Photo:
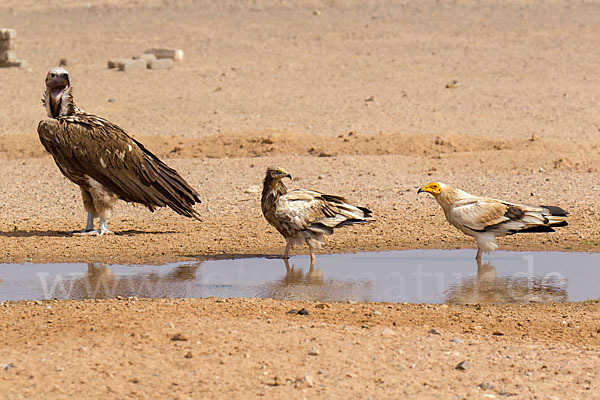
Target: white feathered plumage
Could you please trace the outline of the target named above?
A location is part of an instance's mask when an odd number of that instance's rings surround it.
[[[496,237],[500,237],[522,232],[554,232],[553,227],[567,226],[566,218],[568,213],[560,207],[552,206],[534,206],[517,204],[495,199],[475,196],[440,182],[433,182],[419,189],[418,193],[427,192],[433,195],[442,208],[449,223],[464,233],[475,238],[478,244],[477,260],[481,261],[482,252],[489,253],[497,249]]]

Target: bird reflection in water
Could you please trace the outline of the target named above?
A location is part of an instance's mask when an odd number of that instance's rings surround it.
[[[344,301],[348,300],[363,301],[367,301],[371,298],[372,284],[370,281],[355,281],[325,280],[321,269],[315,269],[314,262],[310,262],[309,271],[305,273],[302,268],[296,268],[293,264],[290,266],[288,259],[283,259],[286,271],[285,276],[278,280],[267,283],[259,290],[258,297],[286,300],[331,301]]]
[[[516,303],[539,302],[558,302],[567,301],[566,283],[564,279],[560,279],[555,276],[529,276],[515,275],[498,277],[496,267],[489,262],[484,263],[477,261],[478,270],[475,276],[467,278],[451,286],[446,292],[446,302],[460,304],[485,303]]]
[[[64,284],[61,289],[63,297],[75,299],[90,298],[105,299],[120,296],[127,297],[132,296],[152,298],[161,297],[186,297],[193,289],[196,278],[196,271],[201,263],[193,265],[183,265],[175,267],[165,275],[160,275],[154,272],[144,274],[136,273],[135,267],[131,266],[132,272],[124,274],[114,274],[112,269],[104,263],[88,263],[88,270],[83,276],[79,275]]]

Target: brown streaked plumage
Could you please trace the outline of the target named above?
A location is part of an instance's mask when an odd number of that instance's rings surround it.
[[[58,167],[65,177],[80,186],[84,207],[88,213],[87,226],[80,234],[102,235],[110,232],[106,226],[106,222],[117,199],[144,205],[151,211],[166,206],[183,216],[200,219],[198,213],[193,209],[193,205],[200,202],[197,192],[173,169],[169,167],[118,126],[100,117],[87,113],[76,106],[73,99],[68,72],[62,68],[53,68],[48,73],[46,79],[46,90],[42,101],[46,109],[48,118],[39,122],[38,133],[42,144],[53,157]],[[94,230],[94,218],[100,218],[99,230]]]
[[[288,191],[281,179],[292,176],[283,169],[278,167],[268,167],[264,181],[261,202],[262,212],[267,221],[281,233],[286,240],[285,259],[289,258],[290,245],[306,243],[310,249],[311,267],[315,259],[314,250],[320,247],[323,241],[323,235],[331,235],[335,228],[354,224],[374,221],[371,211],[363,207],[358,207],[347,203],[343,197],[305,189],[299,189]]]
[[[418,193],[425,192],[432,194],[442,208],[449,223],[464,233],[475,238],[478,244],[476,259],[480,262],[483,253],[491,253],[497,249],[496,237],[500,237],[523,232],[554,232],[553,227],[567,226],[566,218],[569,213],[559,207],[553,206],[536,206],[517,204],[495,199],[475,196],[440,182],[433,182],[417,190]]]

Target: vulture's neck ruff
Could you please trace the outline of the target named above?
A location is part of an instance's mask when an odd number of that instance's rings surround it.
[[[50,118],[55,118],[73,115],[78,111],[73,99],[72,90],[67,71],[61,68],[54,68],[48,72],[46,79],[46,89],[42,101],[46,109],[47,115]]]
[[[77,108],[74,103],[72,92],[72,88],[70,86],[60,90],[47,88],[45,94],[43,102],[45,106],[48,117],[55,118],[73,115],[76,113]]]
[[[283,195],[287,193],[287,188],[283,182],[282,183],[282,178],[274,178],[269,175],[267,175],[264,180],[262,195],[262,198],[265,199],[270,195],[271,195],[276,199]]]

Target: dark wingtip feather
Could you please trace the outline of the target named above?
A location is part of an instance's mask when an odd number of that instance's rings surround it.
[[[372,217],[372,211],[364,207],[358,207],[364,214],[365,218],[369,218]]]
[[[557,206],[550,206],[540,205],[540,207],[547,209],[551,214],[553,216],[568,216],[569,213],[563,209]]]

